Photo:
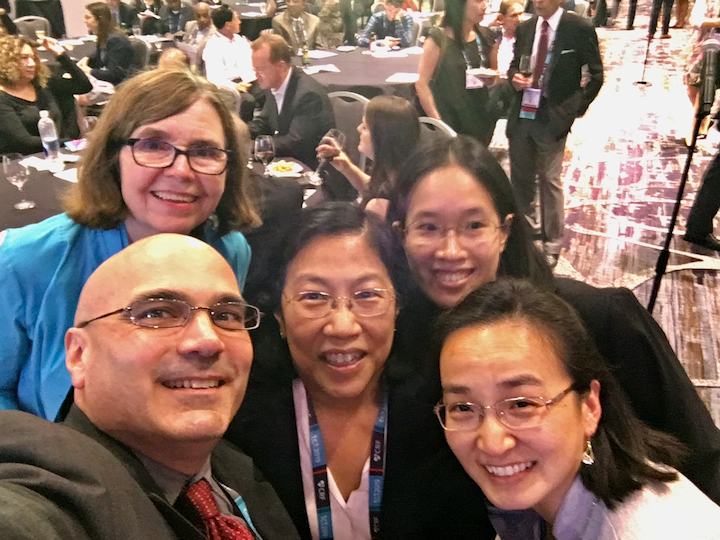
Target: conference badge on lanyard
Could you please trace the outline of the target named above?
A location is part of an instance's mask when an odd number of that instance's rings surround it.
[[[538,88],[531,87],[523,90],[523,93],[519,117],[525,119],[534,120],[540,104],[540,100],[542,96],[542,92],[545,74],[551,59],[551,53],[547,53],[546,59],[544,67],[538,83]]]
[[[482,88],[486,85],[483,80],[477,76],[478,71],[481,71],[477,68],[473,68],[466,50],[464,48],[462,52],[466,65],[466,89],[473,89]],[[480,67],[483,67],[484,61],[484,56],[482,50],[482,43],[477,32],[475,40],[480,60]]]

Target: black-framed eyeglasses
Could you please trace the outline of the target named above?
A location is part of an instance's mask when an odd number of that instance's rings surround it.
[[[166,168],[172,166],[179,155],[185,155],[192,170],[201,174],[218,175],[226,170],[230,151],[210,146],[203,146],[191,147],[186,150],[181,150],[168,142],[156,139],[148,139],[130,138],[123,145],[130,146],[133,158],[138,165],[151,168]]]
[[[448,431],[473,431],[479,427],[489,410],[493,410],[499,422],[511,429],[526,429],[536,427],[541,424],[544,419],[549,407],[559,402],[567,395],[574,390],[572,385],[553,398],[548,400],[542,397],[520,397],[502,400],[490,406],[484,406],[469,402],[460,402],[445,404],[441,401],[434,407],[434,411],[444,429]]]
[[[289,297],[283,295],[287,302],[293,303],[295,311],[302,317],[313,319],[322,318],[330,314],[333,310],[337,309],[341,300],[345,300],[347,309],[358,316],[365,317],[379,316],[387,312],[395,296],[393,291],[380,288],[372,288],[355,291],[350,297],[344,296],[333,296],[326,292],[314,291],[304,291]]]
[[[185,326],[190,319],[193,312],[199,310],[207,311],[213,324],[222,329],[232,331],[251,330],[259,327],[261,314],[257,307],[241,302],[219,302],[208,307],[192,306],[181,300],[155,298],[157,299],[138,300],[128,306],[77,324],[76,328],[83,328],[92,322],[114,315],[124,313],[131,323],[146,328],[168,328]]]

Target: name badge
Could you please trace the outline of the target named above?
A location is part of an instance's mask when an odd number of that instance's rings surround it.
[[[542,91],[538,88],[524,88],[519,118],[530,119],[535,119],[536,113],[539,107]]]
[[[482,80],[473,74],[469,69],[466,73],[466,89],[471,89],[482,88],[486,85]]]

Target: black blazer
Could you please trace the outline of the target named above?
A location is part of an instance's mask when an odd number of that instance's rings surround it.
[[[132,26],[138,22],[136,10],[132,6],[128,5],[121,1],[118,8],[120,20],[119,23],[124,25],[128,28],[132,28]]]
[[[464,472],[451,453],[448,459],[439,459],[438,454],[448,457],[444,434],[429,404],[419,399],[415,394],[423,382],[410,373],[406,374],[392,369],[396,359],[391,357],[386,365],[385,382],[389,391],[386,466],[381,511],[381,527],[380,538],[390,540],[435,540],[442,538],[457,540],[494,540],[495,534],[482,503],[471,512],[458,503],[458,495],[470,493],[475,501],[482,500],[482,492]],[[247,392],[240,410],[225,436],[248,454],[275,488],[304,540],[311,539],[304,498],[295,412],[291,385],[293,372],[286,344],[280,339],[275,321],[267,319],[253,335],[255,356]]]
[[[255,527],[264,540],[290,540],[298,538],[296,530],[271,485],[264,479],[247,456],[225,441],[221,441],[212,452],[211,463],[213,475],[220,482],[230,487],[239,493],[247,505],[248,511]],[[177,537],[184,540],[206,540],[205,532],[199,530],[169,503],[140,460],[129,448],[96,428],[82,412],[74,405],[63,423],[99,443],[115,456],[140,486],[148,499],[152,502]]]
[[[123,81],[126,77],[133,60],[134,54],[131,43],[127,37],[119,32],[113,32],[108,37],[105,47],[105,55],[98,46],[90,57],[88,65],[92,68],[91,75],[100,80],[106,81],[116,85]]]
[[[52,423],[28,413],[17,411],[1,411],[0,416],[0,526],[0,539],[34,538],[46,540],[119,540],[136,539],[170,540],[178,538],[123,465],[103,446],[68,427]]]
[[[326,132],[336,126],[332,107],[324,87],[297,67],[293,67],[284,98],[282,111],[278,111],[275,99],[269,89],[265,91],[266,99],[265,104],[260,114],[248,124],[253,140],[259,135],[273,135],[277,157],[292,157],[313,168],[317,167],[316,147]]]
[[[546,126],[549,131],[559,139],[565,136],[570,130],[575,118],[582,116],[597,95],[603,83],[603,68],[596,31],[589,22],[573,13],[563,11],[556,33],[552,51],[552,55],[545,78],[543,96],[535,121]],[[508,71],[508,81],[512,79],[517,72],[521,55],[531,55],[538,17],[534,16],[517,27],[513,60]],[[509,113],[507,131],[509,138],[513,135],[520,111],[522,92],[516,92],[515,99]],[[590,76],[588,83],[585,87],[581,86],[582,66],[587,64]]]

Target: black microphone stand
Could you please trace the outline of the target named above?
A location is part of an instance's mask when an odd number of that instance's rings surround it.
[[[688,153],[678,189],[677,196],[663,248],[657,260],[655,270],[655,275],[647,309],[652,314],[663,277],[667,268],[670,252],[670,246],[672,239],[675,226],[679,212],[690,168],[697,143],[699,130],[703,120],[710,112],[709,108],[704,104],[701,98],[698,103],[693,130],[691,143],[688,149]]]
[[[642,73],[641,80],[632,83],[637,86],[648,87],[652,86],[652,83],[645,80],[645,75],[649,54],[649,50],[650,44],[652,40],[652,35],[648,35],[647,42],[646,50]]]

